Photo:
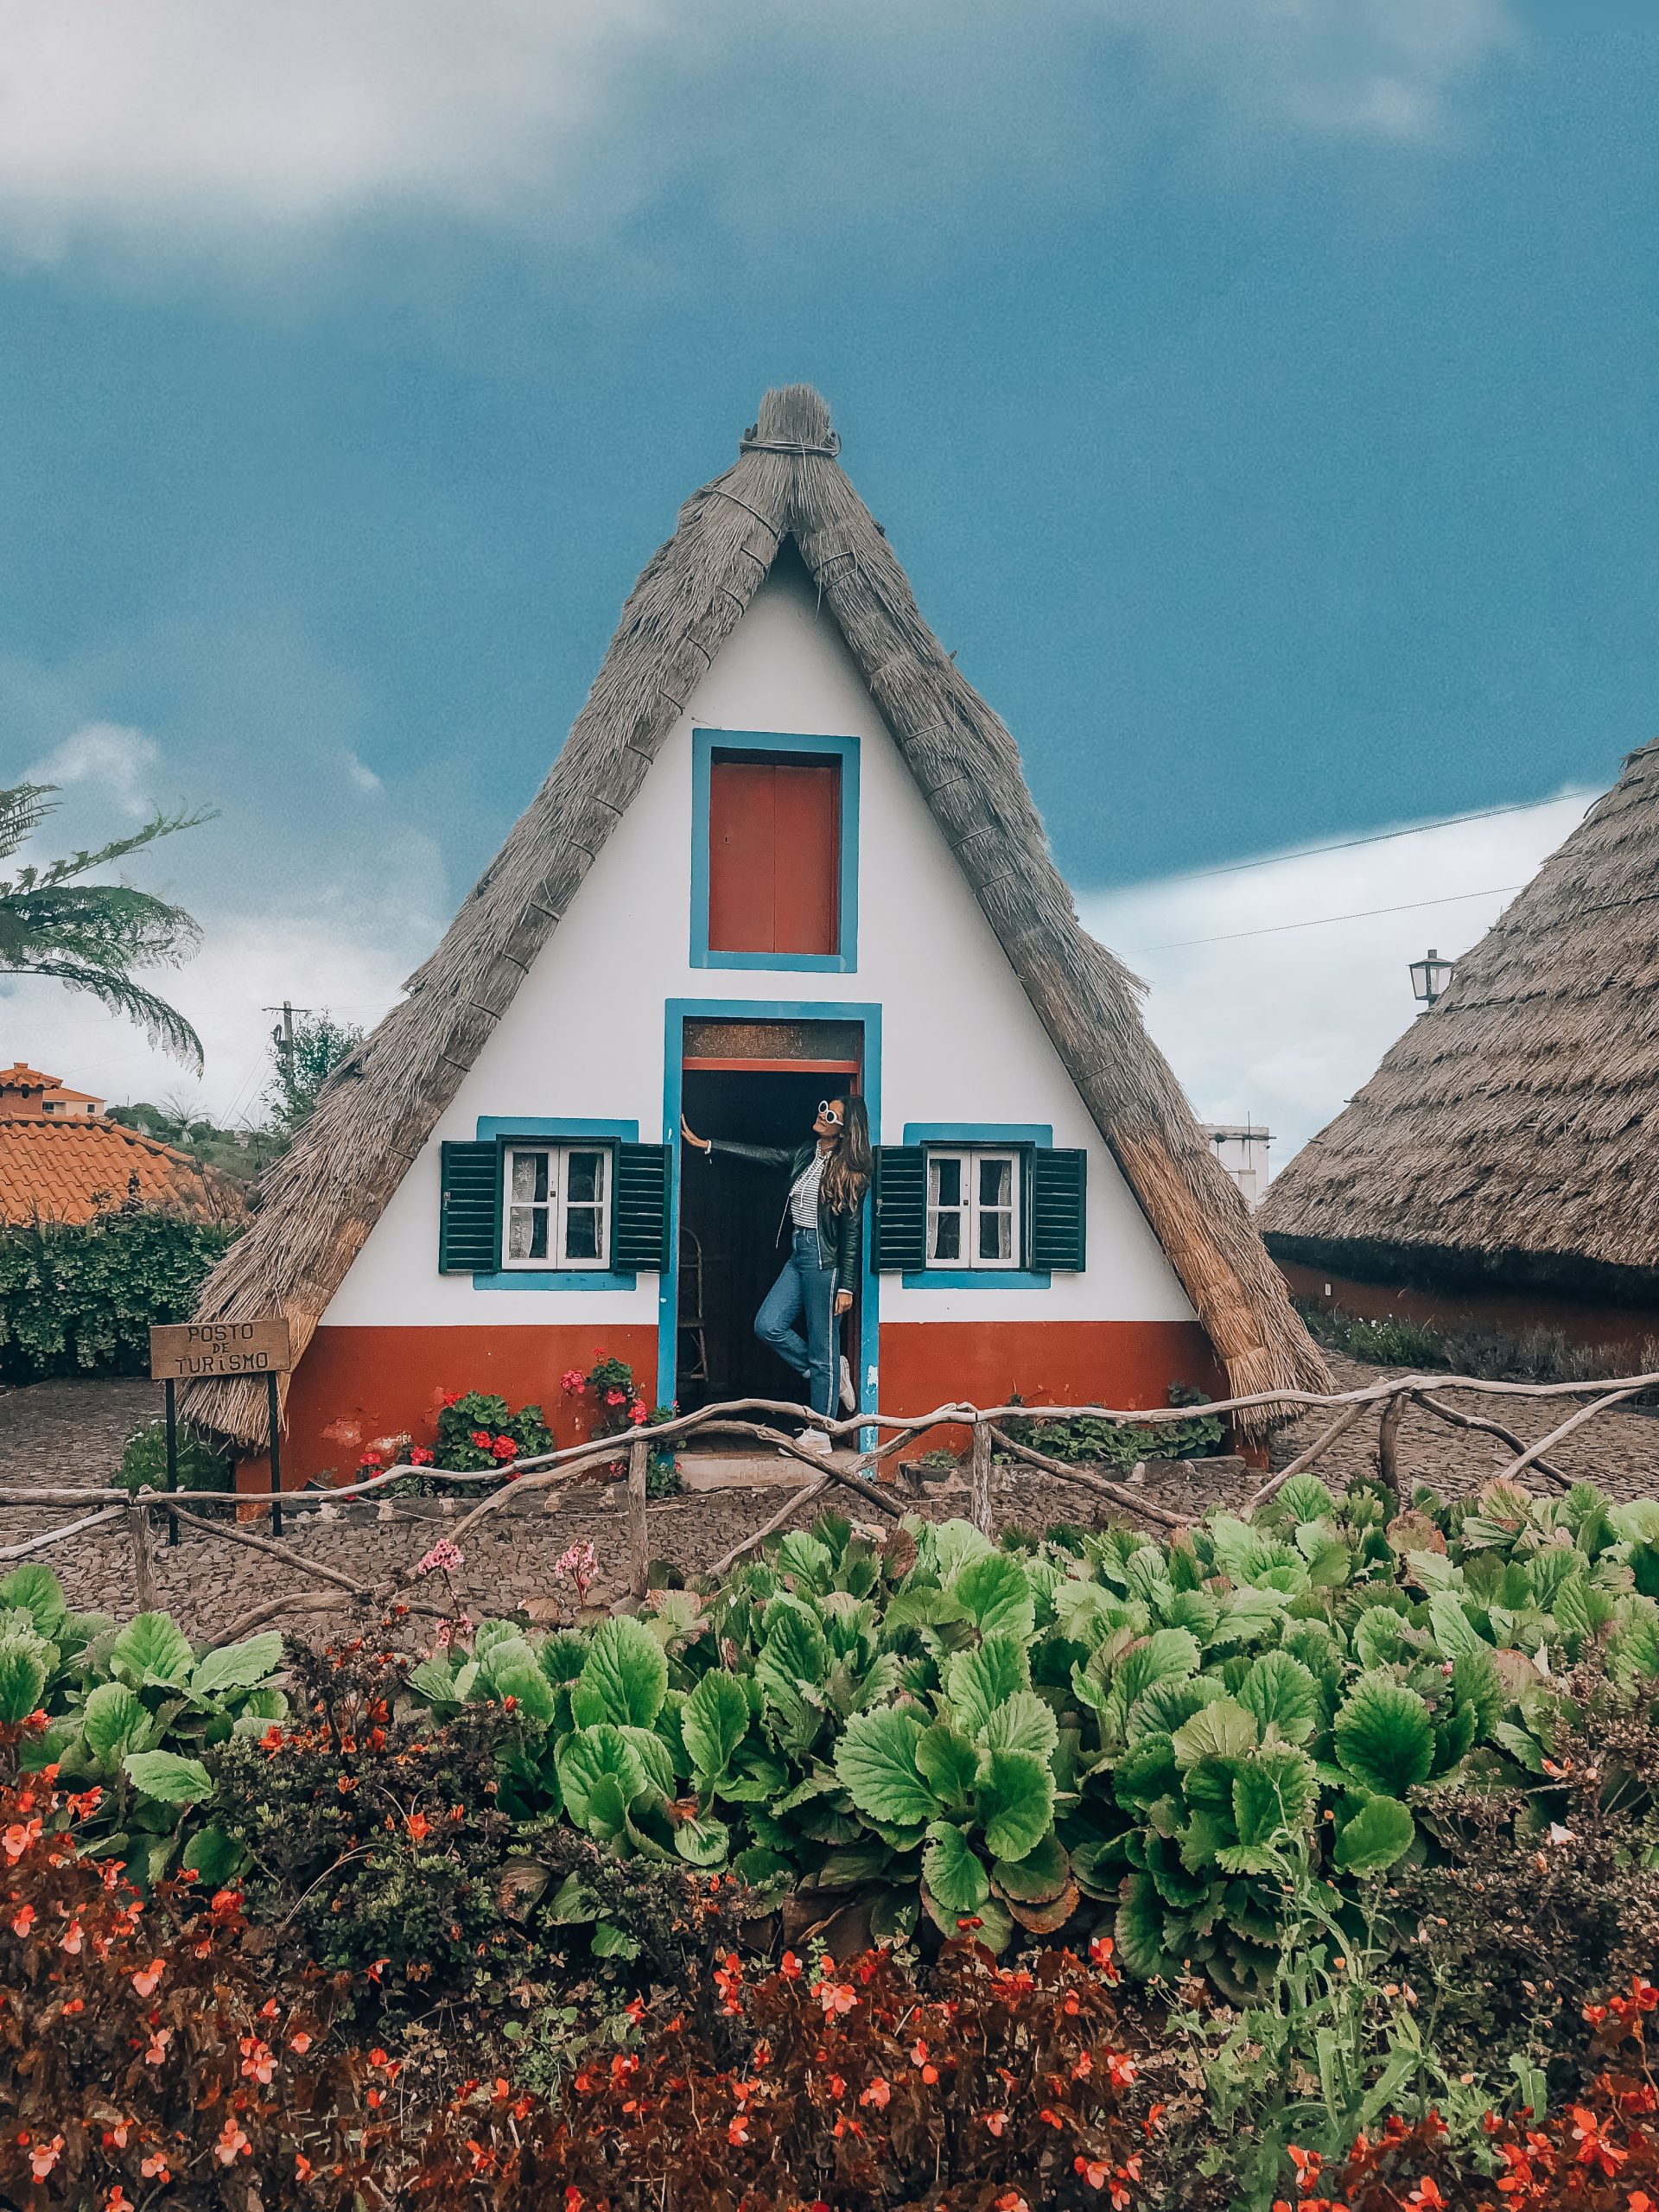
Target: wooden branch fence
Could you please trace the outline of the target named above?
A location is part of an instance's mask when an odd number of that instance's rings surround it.
[[[651,1453],[696,1435],[742,1436],[799,1461],[816,1476],[707,1571],[718,1576],[798,1514],[837,1487],[896,1522],[906,1506],[878,1480],[883,1462],[936,1427],[969,1427],[969,1518],[989,1532],[995,1453],[1071,1484],[1172,1530],[1187,1519],[1137,1488],[1049,1455],[1008,1433],[1009,1421],[1088,1419],[1116,1427],[1151,1427],[1263,1408],[1333,1410],[1337,1418],[1285,1468],[1262,1484],[1239,1510],[1247,1513],[1271,1499],[1294,1476],[1311,1470],[1370,1412],[1377,1414],[1377,1470],[1402,1508],[1406,1502],[1398,1455],[1399,1425],[1413,1403],[1450,1427],[1494,1436],[1515,1455],[1488,1478],[1517,1480],[1533,1471],[1565,1490],[1574,1479],[1546,1457],[1550,1448],[1607,1410],[1659,1385],[1659,1372],[1620,1379],[1528,1384],[1409,1374],[1338,1394],[1285,1390],[1178,1408],[1125,1410],[1101,1407],[945,1404],[918,1417],[864,1413],[822,1425],[837,1442],[865,1432],[891,1432],[845,1464],[828,1463],[775,1424],[814,1420],[804,1407],[753,1397],[708,1407],[645,1430],[597,1439],[473,1474],[398,1464],[359,1483],[281,1495],[282,1512],[329,1512],[410,1478],[457,1487],[496,1484],[455,1522],[441,1523],[442,1536],[455,1546],[471,1529],[524,1492],[546,1491],[550,1510],[588,1469],[626,1457],[626,1505],[630,1595],[645,1597],[650,1561],[646,1478]],[[293,1554],[285,1544],[187,1509],[175,1493],[107,1488],[0,1485],[0,1510],[89,1507],[78,1519],[0,1548],[0,1566],[96,1529],[124,1522],[131,1541],[139,1611],[155,1605],[154,1520],[158,1515],[200,1536],[252,1550],[329,1586],[267,1600],[242,1615],[225,1634],[232,1641],[284,1612],[397,1603],[416,1615],[444,1618],[452,1608],[412,1595],[419,1566],[375,1584]],[[1590,1399],[1529,1446],[1500,1423],[1445,1404],[1446,1390],[1471,1391],[1489,1397]],[[279,1501],[267,1493],[235,1496],[238,1521],[270,1512]]]

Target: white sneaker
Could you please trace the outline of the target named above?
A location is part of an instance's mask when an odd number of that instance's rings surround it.
[[[826,1432],[817,1430],[807,1430],[797,1440],[799,1448],[819,1456],[829,1456],[833,1449],[831,1440]]]
[[[839,1364],[840,1401],[842,1410],[849,1414],[858,1409],[858,1399],[848,1356],[842,1354]]]

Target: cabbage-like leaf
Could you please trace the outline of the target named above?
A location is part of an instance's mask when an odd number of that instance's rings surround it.
[[[1233,1820],[1240,1843],[1262,1846],[1293,1837],[1311,1824],[1318,1800],[1318,1782],[1312,1761],[1303,1752],[1288,1745],[1269,1746],[1239,1768],[1234,1777],[1232,1791]]]
[[[783,1688],[795,1694],[802,1684],[818,1688],[826,1679],[830,1666],[829,1647],[818,1618],[804,1605],[779,1599],[768,1608],[766,1634],[756,1666],[757,1677],[770,1700]]]
[[[283,1640],[279,1631],[272,1630],[235,1643],[210,1649],[197,1663],[189,1681],[191,1694],[199,1698],[227,1691],[251,1689],[263,1682],[281,1663]]]
[[[1432,1592],[1428,1600],[1431,1628],[1442,1657],[1454,1660],[1484,1643],[1469,1618],[1458,1595],[1450,1590]]]
[[[963,1611],[985,1633],[1001,1632],[1027,1640],[1035,1630],[1035,1608],[1031,1591],[1020,1560],[1007,1552],[990,1552],[968,1560],[952,1580],[949,1590]]]
[[[1200,1656],[1198,1642],[1189,1630],[1163,1627],[1126,1651],[1113,1671],[1112,1694],[1120,1713],[1127,1714],[1129,1708],[1144,1693],[1160,1682],[1183,1680],[1196,1672]]]
[[[1276,1503],[1297,1523],[1315,1522],[1331,1515],[1335,1510],[1335,1501],[1331,1491],[1317,1476],[1305,1472],[1292,1478],[1282,1485],[1277,1496]]]
[[[1135,1702],[1127,1717],[1124,1734],[1130,1744],[1147,1734],[1171,1735],[1192,1715],[1225,1694],[1224,1686],[1217,1675],[1201,1675],[1156,1683]]]
[[[1143,1981],[1171,1976],[1175,1967],[1164,1946],[1164,1913],[1154,1886],[1148,1875],[1136,1874],[1129,1878],[1119,1904],[1114,1929],[1116,1956],[1128,1972]]]
[[[122,1761],[124,1770],[143,1795],[168,1804],[186,1804],[202,1801],[213,1794],[213,1783],[205,1766],[198,1760],[162,1751],[130,1751]]]
[[[1368,1789],[1380,1795],[1402,1798],[1408,1789],[1427,1778],[1433,1762],[1434,1745],[1433,1725],[1423,1700],[1403,1685],[1374,1674],[1359,1678],[1339,1709],[1334,1725],[1335,1748],[1339,1764]]]
[[[47,1680],[46,1652],[50,1648],[36,1637],[11,1637],[0,1645],[0,1723],[14,1725],[22,1722],[40,1708]]]
[[[986,1725],[985,1741],[991,1749],[1026,1751],[1046,1762],[1052,1758],[1058,1741],[1058,1725],[1052,1707],[1033,1691],[1016,1691],[992,1712]]]
[[[573,1715],[581,1729],[603,1722],[650,1728],[662,1706],[668,1683],[667,1660],[660,1643],[638,1619],[626,1616],[604,1622],[595,1634],[571,1694]]]
[[[607,1815],[615,1814],[617,1805],[602,1786],[608,1781],[620,1794],[622,1808],[645,1787],[645,1773],[638,1752],[615,1725],[603,1723],[584,1727],[564,1740],[557,1753],[556,1768],[566,1808],[575,1825],[592,1829],[598,1800],[604,1799]]]
[[[504,1703],[511,1697],[519,1718],[543,1729],[551,1724],[558,1713],[558,1694],[533,1661],[527,1659],[493,1671],[491,1682],[496,1697]]]
[[[995,1632],[984,1637],[980,1646],[957,1653],[950,1662],[946,1686],[955,1720],[970,1735],[982,1735],[996,1707],[1020,1690],[1030,1688],[1029,1662],[1026,1644],[1012,1637]]]
[[[834,1560],[828,1548],[813,1535],[793,1529],[783,1537],[776,1556],[778,1567],[816,1595],[829,1589],[834,1572]]]
[[[112,1641],[106,1657],[110,1669],[137,1688],[149,1681],[181,1688],[188,1682],[195,1666],[190,1645],[168,1613],[153,1611],[135,1616]]]
[[[425,1703],[441,1713],[459,1707],[455,1673],[447,1662],[435,1657],[429,1657],[410,1671],[407,1680],[409,1688]]]
[[[705,1789],[724,1776],[730,1761],[747,1733],[750,1717],[747,1696],[735,1676],[725,1671],[713,1671],[702,1676],[687,1699],[681,1713],[682,1732],[693,1774]]]
[[[1045,1905],[1063,1896],[1071,1880],[1069,1856],[1052,1831],[1023,1859],[1018,1861],[998,1859],[990,1869],[993,1888],[1007,1900],[1029,1905]]]
[[[724,1823],[715,1819],[706,1817],[677,1822],[674,1831],[675,1847],[680,1857],[697,1866],[707,1867],[724,1866],[729,1847],[729,1830]]]
[[[181,1866],[196,1873],[204,1891],[221,1887],[231,1879],[243,1862],[245,1853],[242,1844],[217,1827],[207,1827],[191,1838],[182,1854]]]
[[[923,1731],[920,1721],[910,1712],[889,1707],[855,1716],[849,1723],[835,1758],[836,1771],[861,1813],[876,1820],[901,1825],[932,1820],[938,1808],[916,1763],[916,1747]]]
[[[947,1723],[941,1722],[925,1729],[915,1743],[915,1764],[940,1804],[953,1809],[966,1808],[976,1778],[981,1758],[979,1747]],[[1030,1693],[1017,1693],[1018,1697],[1030,1696]]]
[[[1509,1701],[1491,1649],[1482,1639],[1454,1660],[1452,1677],[1453,1690],[1460,1704],[1468,1707],[1475,1715],[1475,1732],[1484,1738],[1503,1715]]]
[[[1210,1758],[1235,1759],[1248,1754],[1256,1745],[1258,1733],[1255,1718],[1233,1699],[1223,1697],[1203,1707],[1173,1732],[1174,1754],[1179,1766],[1186,1770]]]
[[[1253,1662],[1237,1693],[1238,1702],[1254,1717],[1263,1737],[1271,1725],[1282,1740],[1302,1745],[1316,1732],[1323,1715],[1319,1684],[1306,1668],[1281,1649],[1263,1653]]]
[[[992,1751],[976,1793],[976,1812],[985,1834],[987,1845],[995,1858],[1014,1860],[1022,1859],[1052,1828],[1053,1808],[1053,1778],[1046,1763],[1024,1751]]]
[[[99,1684],[88,1696],[81,1715],[82,1729],[88,1748],[106,1772],[112,1772],[128,1752],[143,1748],[153,1739],[153,1719],[135,1692],[122,1682],[108,1681]]]
[[[948,1913],[963,1915],[976,1914],[990,1895],[988,1873],[961,1828],[948,1821],[935,1821],[927,1830],[928,1840],[923,1854],[923,1877],[931,1895]]]
[[[59,1633],[70,1618],[60,1582],[52,1568],[43,1561],[30,1559],[17,1565],[0,1583],[0,1610],[16,1608],[29,1612],[37,1633],[48,1642],[62,1642]]]
[[[648,1785],[653,1787],[665,1798],[673,1797],[676,1783],[675,1771],[671,1748],[653,1730],[639,1728],[630,1725],[621,1727],[619,1732],[638,1756]]]
[[[1335,1849],[1335,1864],[1339,1871],[1355,1875],[1379,1872],[1395,1863],[1411,1846],[1414,1834],[1414,1824],[1408,1808],[1396,1798],[1378,1795],[1370,1799],[1339,1831]]]

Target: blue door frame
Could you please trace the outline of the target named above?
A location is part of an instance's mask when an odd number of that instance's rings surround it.
[[[790,1001],[732,1000],[668,1000],[665,1008],[664,1106],[664,1141],[671,1147],[669,1263],[660,1280],[658,1395],[659,1402],[671,1402],[677,1391],[680,1191],[684,1154],[679,1134],[683,1091],[684,1025],[688,1019],[746,1019],[760,1021],[836,1021],[859,1024],[862,1033],[861,1080],[873,1144],[880,1141],[881,1010],[878,1004],[817,1001]],[[872,1265],[873,1238],[867,1213],[859,1297],[860,1357],[855,1377],[861,1411],[874,1410],[879,1400],[879,1279]],[[869,1449],[876,1432],[866,1430],[862,1448]]]

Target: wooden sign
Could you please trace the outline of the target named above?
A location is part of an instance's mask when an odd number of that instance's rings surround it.
[[[153,1380],[173,1382],[284,1373],[292,1368],[289,1325],[281,1316],[251,1320],[232,1320],[151,1326],[150,1332],[150,1374]]]

